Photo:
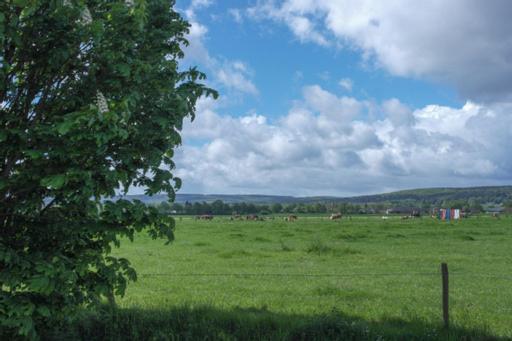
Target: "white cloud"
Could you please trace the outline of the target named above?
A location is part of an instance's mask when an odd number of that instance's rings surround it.
[[[351,92],[353,87],[353,81],[349,78],[343,78],[339,81],[339,85],[345,90],[349,92]]]
[[[242,23],[243,21],[243,16],[241,10],[236,8],[230,8],[228,11],[228,12],[232,17],[234,21],[238,23]]]
[[[481,101],[503,101],[512,99],[512,44],[511,40],[512,22],[509,17],[512,10],[512,1],[455,0],[449,1],[441,0],[413,2],[406,0],[284,0],[277,5],[273,0],[259,2],[247,11],[250,17],[260,20],[269,19],[285,23],[301,41],[313,42],[325,46],[332,45],[358,49],[362,52],[365,59],[387,70],[393,75],[426,78],[450,84],[456,87],[463,97]]]
[[[216,71],[215,75],[217,80],[225,86],[231,89],[234,89],[247,94],[258,95],[258,90],[251,80],[249,80],[250,74],[246,65],[239,61],[224,63],[224,65]]]
[[[177,174],[184,179],[184,192],[265,193],[303,195],[347,195],[379,192],[393,189],[434,186],[459,186],[506,183],[511,181],[512,158],[504,141],[511,140],[512,104],[480,105],[470,102],[459,108],[432,105],[413,110],[396,99],[387,100],[377,105],[349,97],[339,97],[316,85],[304,86],[302,98],[294,103],[289,112],[274,122],[262,115],[252,113],[242,117],[220,114],[222,104],[208,99],[199,101],[197,120],[184,126],[184,146],[177,152],[176,161],[178,167]],[[380,111],[379,119],[368,120],[367,115],[370,110]]]
[[[196,10],[204,8],[211,6],[214,2],[213,0],[192,0],[190,3],[189,7],[185,10],[185,12],[187,16],[190,20],[195,20],[195,14]]]
[[[274,6],[273,1],[269,1],[267,2],[259,2],[257,6],[247,9],[247,15],[252,18],[259,20],[272,19],[277,21],[286,23],[295,35],[303,42],[313,42],[323,46],[328,46],[331,44],[324,35],[316,28],[315,23],[307,17],[293,11],[288,10],[284,5],[281,9]]]

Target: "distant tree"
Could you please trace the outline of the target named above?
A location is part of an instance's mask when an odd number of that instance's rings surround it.
[[[211,207],[209,211],[211,211],[212,214],[225,214],[228,212],[225,212],[225,206],[222,200],[217,200],[210,204]]]
[[[262,204],[264,205],[259,205],[258,210],[259,213],[262,214],[270,214],[271,212],[269,205]]]
[[[66,0],[49,1],[3,0],[0,4],[0,325],[0,334],[11,333],[36,338],[38,328],[69,319],[78,308],[99,302],[102,296],[123,295],[128,281],[137,279],[129,260],[109,255],[112,246],[119,245],[122,235],[132,240],[136,232],[145,230],[154,238],[173,239],[173,220],[139,201],[108,200],[118,192],[125,192],[133,185],[145,188],[148,196],[164,191],[171,200],[182,182],[171,173],[173,149],[181,140],[179,132],[186,117],[194,117],[196,101],[203,95],[217,95],[199,82],[205,76],[193,68],[185,72],[178,67],[189,26],[173,8],[174,0],[98,1]]]
[[[171,206],[171,211],[175,211],[178,214],[183,214],[184,212],[184,206],[182,204],[178,203],[173,203]]]
[[[254,214],[258,212],[258,209],[255,204],[251,203],[248,203],[246,206],[246,212],[244,213]]]
[[[469,208],[472,213],[479,213],[483,212],[483,207],[480,203],[479,201],[475,200],[469,200],[468,204]]]
[[[208,213],[208,212],[203,209],[203,205],[200,205],[202,204],[198,202],[194,202],[192,205],[192,214],[197,215]]]
[[[171,210],[171,206],[168,201],[163,201],[158,205],[158,209],[160,213],[165,214],[170,214]]]
[[[278,203],[275,203],[271,205],[271,209],[272,213],[277,214],[282,212],[283,208],[282,204]]]
[[[424,200],[424,201],[421,202],[421,209],[424,213],[428,213],[430,212],[432,207],[430,203],[429,202]]]
[[[243,203],[240,203],[239,208],[239,212],[237,213],[241,214],[245,214],[249,213],[248,211],[248,207],[246,203],[245,202],[241,202]]]
[[[351,204],[347,203],[341,203],[333,210],[330,212],[334,213],[335,211],[338,212],[345,214],[349,213],[351,209]]]
[[[191,202],[186,201],[184,205],[184,213],[187,215],[193,215],[194,213],[194,208]]]
[[[285,205],[283,208],[283,212],[288,213],[290,213],[294,212],[297,206],[296,204],[292,203],[291,204]]]
[[[506,213],[512,213],[512,200],[507,200],[503,202],[503,206]]]

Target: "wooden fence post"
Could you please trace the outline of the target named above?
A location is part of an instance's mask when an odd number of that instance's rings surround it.
[[[444,326],[445,328],[449,328],[449,280],[448,267],[446,263],[442,263],[441,265],[442,281],[442,298],[443,314]]]

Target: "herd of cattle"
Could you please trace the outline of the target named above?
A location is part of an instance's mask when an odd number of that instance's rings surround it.
[[[228,219],[232,221],[236,220],[257,221],[263,221],[268,219],[273,220],[276,218],[272,216],[267,218],[259,216],[255,214],[252,214],[244,216],[238,214],[234,214]],[[211,220],[215,217],[210,214],[205,214],[201,215],[194,216],[196,220]],[[337,220],[342,219],[343,215],[340,213],[332,213],[329,218],[331,220]],[[292,222],[298,219],[297,215],[290,214],[290,215],[283,217],[284,220]]]
[[[257,221],[273,220],[276,218],[273,216],[269,216],[265,217],[259,216],[255,214],[251,214],[243,216],[238,214],[234,214],[228,219],[232,221],[236,220]],[[342,218],[351,220],[352,216],[344,216],[340,213],[332,213],[328,218],[331,220],[341,220]],[[211,214],[203,214],[195,216],[195,220],[211,220],[215,217]],[[413,214],[401,216],[399,217],[403,220],[418,218],[421,216],[417,213],[413,213]],[[283,220],[292,222],[297,220],[299,216],[291,214],[282,218],[285,219]],[[468,214],[464,212],[461,214],[461,218],[468,218]],[[500,215],[497,213],[493,213],[492,217],[499,219]],[[387,215],[380,217],[384,220],[388,220],[390,216]],[[437,218],[437,215],[432,215],[431,218]]]
[[[235,220],[260,221],[263,221],[268,219],[273,220],[276,218],[272,216],[267,218],[252,214],[244,216],[236,214],[237,215],[233,215],[228,219],[232,221]],[[213,215],[209,214],[202,214],[204,215],[199,215],[195,216],[196,221],[197,220],[211,220],[213,219]],[[285,217],[284,218],[285,221],[294,221],[298,219],[299,218],[295,215],[289,215]]]

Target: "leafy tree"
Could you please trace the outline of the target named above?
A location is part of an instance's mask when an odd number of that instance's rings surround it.
[[[173,203],[171,207],[171,211],[175,211],[178,214],[183,214],[184,212],[184,206],[181,204],[177,203]]]
[[[468,205],[469,203],[469,210],[473,213],[479,213],[483,212],[483,208],[479,201],[475,200],[469,200]]]
[[[5,0],[0,2],[0,311],[0,330],[35,338],[38,328],[72,317],[77,307],[98,303],[104,295],[123,295],[128,280],[136,280],[136,274],[128,260],[109,255],[112,245],[118,246],[120,237],[125,236],[132,240],[137,231],[146,230],[154,238],[173,239],[173,220],[138,201],[108,200],[117,193],[125,192],[132,186],[144,187],[148,196],[165,191],[171,200],[182,182],[171,174],[173,147],[180,144],[180,130],[185,117],[193,118],[197,99],[204,95],[217,95],[214,91],[199,83],[205,76],[194,68],[183,72],[178,66],[189,25],[173,10],[174,2],[167,0],[115,0],[111,1],[79,0]]]
[[[428,202],[424,200],[421,203],[421,210],[425,213],[430,213],[431,211],[431,204]]]
[[[192,206],[192,214],[194,214],[196,215],[209,213],[209,210],[208,207],[205,211],[203,208],[205,206],[198,202],[194,202],[194,203]]]
[[[290,213],[294,212],[297,206],[295,203],[290,203],[292,204],[285,205],[283,208],[283,212],[286,213]]]
[[[188,215],[194,214],[193,211],[193,206],[190,202],[186,201],[184,205],[184,213]]]
[[[258,209],[255,204],[251,203],[248,203],[246,206],[246,212],[250,214],[253,214],[258,213]]]
[[[271,205],[271,209],[272,213],[276,213],[274,214],[281,213],[283,209],[283,208],[282,204],[278,203],[275,203]]]
[[[209,210],[212,214],[226,214],[228,213],[224,203],[220,200],[215,200],[214,202],[209,205],[210,206],[211,206]],[[205,203],[205,205],[208,205],[208,203]]]
[[[315,203],[314,206],[313,212],[316,213],[325,213],[327,212],[327,208],[326,208],[325,204],[321,203]]]
[[[170,214],[171,210],[171,206],[168,201],[164,201],[157,205],[157,206],[160,213],[165,214]]]

